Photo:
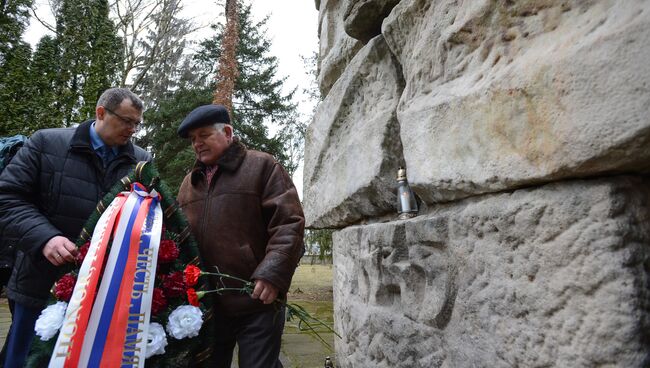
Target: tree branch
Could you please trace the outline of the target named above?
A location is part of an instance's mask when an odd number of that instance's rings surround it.
[[[58,32],[57,32],[55,27],[42,20],[37,14],[35,9],[32,4],[32,6],[29,6],[33,16],[37,19],[38,22],[50,31],[58,35]]]

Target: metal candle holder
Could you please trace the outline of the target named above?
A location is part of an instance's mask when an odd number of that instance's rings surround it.
[[[400,166],[397,176],[397,210],[399,219],[408,219],[417,216],[418,210],[417,202],[415,196],[410,187],[406,175],[406,169],[401,167]]]

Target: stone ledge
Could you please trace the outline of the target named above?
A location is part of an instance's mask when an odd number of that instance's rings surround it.
[[[356,56],[319,107],[306,135],[304,181],[304,205],[307,227],[341,227],[368,217],[380,216],[395,209],[395,189],[397,169],[404,163],[395,110],[403,87],[399,68],[382,37],[378,36],[367,44]]]

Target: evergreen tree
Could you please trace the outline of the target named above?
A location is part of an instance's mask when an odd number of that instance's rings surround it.
[[[32,106],[30,110],[31,114],[30,129],[32,132],[39,129],[50,127],[58,127],[62,126],[62,120],[56,109],[55,103],[57,95],[56,90],[59,71],[59,64],[55,61],[59,59],[60,51],[55,38],[50,36],[44,36],[37,45],[32,57],[30,65],[30,72],[31,88],[33,93],[30,99]]]
[[[281,90],[286,78],[280,79],[276,78],[278,58],[268,55],[271,44],[265,33],[266,18],[259,22],[253,22],[250,4],[241,4],[239,8],[239,41],[236,55],[240,74],[235,83],[233,99],[233,113],[231,117],[236,135],[250,148],[270,153],[291,172],[298,165],[290,163],[287,151],[292,141],[285,128],[295,125],[297,120],[296,106],[292,103],[293,93],[283,94]],[[216,37],[202,42],[200,50],[191,69],[192,73],[181,80],[181,87],[145,114],[145,134],[140,141],[142,145],[151,147],[155,154],[155,159],[161,173],[175,191],[195,159],[188,142],[176,139],[176,130],[184,117],[193,109],[198,106],[211,103],[217,65],[216,61],[220,59],[224,29],[223,25],[214,26]],[[279,128],[279,134],[272,138],[265,123],[270,123]]]
[[[5,64],[6,58],[14,49],[24,43],[21,38],[29,22],[29,14],[28,9],[32,4],[32,0],[0,0],[0,66]]]
[[[28,24],[29,17],[28,8],[32,5],[32,0],[19,0],[15,1],[4,0],[0,1],[0,118],[3,122],[0,126],[0,135],[10,135],[30,132],[26,127],[28,122],[30,87],[28,72],[28,68],[31,55],[31,48],[21,38]]]
[[[107,0],[62,0],[57,12],[57,38],[59,71],[54,85],[55,93],[56,118],[65,126],[69,126],[80,121],[94,117],[95,103],[103,91],[112,86],[116,80],[122,51],[122,43],[116,35],[115,26],[109,18],[109,9]]]
[[[117,35],[116,27],[109,18],[109,5],[107,0],[94,0],[90,9],[91,21],[89,25],[90,32],[88,36],[89,52],[90,53],[88,69],[86,73],[81,95],[83,99],[81,107],[80,115],[82,119],[94,118],[95,113],[96,102],[105,90],[115,85],[120,67],[123,44],[121,40]]]
[[[30,82],[28,72],[28,67],[31,54],[31,47],[22,41],[12,47],[12,51],[5,56],[4,62],[0,67],[0,118],[3,122],[0,125],[0,136],[5,136],[17,134],[30,134],[29,120],[31,103]]]

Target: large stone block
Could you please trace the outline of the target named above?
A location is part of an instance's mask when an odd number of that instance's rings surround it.
[[[356,54],[363,46],[363,43],[347,35],[345,31],[343,21],[346,3],[342,0],[322,0],[319,4],[319,47],[318,70],[318,82],[321,93],[324,96],[328,94],[331,88],[341,75],[346,67]]]
[[[400,0],[347,0],[344,15],[344,28],[347,34],[356,39],[360,40],[365,43],[381,33],[381,27],[383,21],[393,8]]]
[[[650,180],[630,177],[569,181],[501,194],[490,194],[440,206],[427,215],[409,220],[351,227],[334,233],[334,281],[335,327],[343,338],[335,342],[339,367],[447,367],[648,367],[650,359]]]
[[[401,143],[395,111],[403,86],[398,66],[382,37],[378,37],[372,40],[359,52],[319,107],[306,136],[304,179],[304,204],[307,226],[314,227],[340,227],[373,216],[378,216],[395,209],[395,177],[399,166],[403,164]]]
[[[497,1],[490,0],[462,1],[402,0],[384,21],[382,33],[402,66],[406,85],[398,109],[402,141],[410,180],[418,194],[427,202],[446,201],[487,192],[492,192],[572,177],[584,177],[620,172],[648,172],[650,167],[650,114],[650,1],[591,0]]]

